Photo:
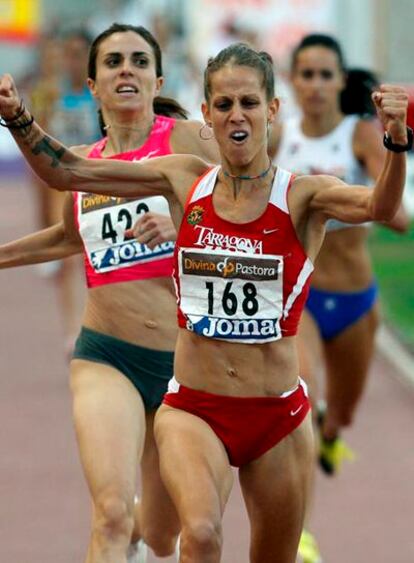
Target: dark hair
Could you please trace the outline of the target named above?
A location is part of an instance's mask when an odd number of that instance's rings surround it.
[[[309,34],[302,38],[299,44],[293,50],[291,62],[291,70],[293,71],[296,65],[298,56],[301,51],[307,48],[319,46],[330,50],[336,53],[341,71],[346,71],[346,67],[344,55],[339,43],[336,39],[331,36],[323,34]]]
[[[341,93],[341,110],[345,115],[356,114],[363,116],[371,116],[376,115],[376,109],[371,97],[372,93],[379,84],[378,79],[374,73],[368,70],[359,68],[355,68],[347,70],[347,77],[345,89]]]
[[[218,55],[209,59],[204,74],[204,95],[207,102],[209,101],[211,93],[211,75],[227,65],[247,66],[255,69],[262,74],[262,86],[265,87],[267,100],[273,99],[275,94],[273,63],[271,56],[266,51],[257,52],[248,45],[244,43],[235,43],[220,51]]]
[[[293,51],[291,65],[291,70],[294,71],[299,53],[306,48],[319,46],[333,51],[337,56],[340,69],[346,76],[346,82],[344,90],[340,93],[340,107],[342,112],[347,115],[353,114],[364,115],[373,115],[376,113],[374,104],[371,99],[371,94],[374,88],[378,85],[378,81],[374,73],[364,69],[346,69],[345,59],[342,50],[338,41],[331,36],[322,34],[309,34],[303,38]]]
[[[162,54],[159,44],[151,32],[142,26],[135,26],[127,24],[122,24],[114,23],[95,38],[90,47],[88,65],[88,77],[95,81],[96,77],[96,62],[99,49],[102,42],[113,34],[131,31],[137,34],[149,44],[152,49],[155,59],[155,68],[157,78],[163,76],[162,67]],[[154,113],[161,115],[186,119],[189,113],[176,101],[170,98],[157,96],[154,100],[153,105]],[[98,115],[99,123],[102,134],[106,135],[105,126],[101,110],[99,110]]]

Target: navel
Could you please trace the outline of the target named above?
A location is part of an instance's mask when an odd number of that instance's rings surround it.
[[[158,323],[156,321],[152,320],[145,320],[144,323],[145,327],[149,328],[150,329],[154,329],[158,328]]]
[[[237,372],[234,368],[230,367],[229,366],[226,371],[229,376],[235,378],[233,377],[238,377],[238,373]]]

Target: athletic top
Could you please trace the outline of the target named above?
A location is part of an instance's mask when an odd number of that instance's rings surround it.
[[[368,185],[369,180],[363,168],[354,155],[352,146],[355,127],[361,117],[354,115],[350,115],[345,117],[335,129],[322,137],[306,137],[301,130],[301,117],[294,117],[287,120],[283,127],[281,142],[276,159],[278,164],[299,174],[310,175],[322,174],[336,176],[348,184]],[[330,219],[326,226],[327,230],[336,230],[355,226],[355,224],[344,223],[338,220]]]
[[[305,253],[296,235],[287,206],[287,193],[292,182],[292,174],[278,167],[273,183],[268,205],[263,214],[252,222],[238,224],[220,218],[214,210],[212,196],[220,166],[211,169],[197,180],[190,193],[177,239],[174,260],[174,274],[178,303],[178,325],[202,336],[234,342],[251,343],[265,343],[295,334],[302,309],[308,293],[309,277],[313,269],[312,263]]]
[[[140,244],[134,239],[125,239],[124,232],[133,226],[141,214],[149,211],[170,215],[167,200],[161,196],[156,196],[139,199],[123,198],[99,195],[82,192],[74,192],[75,216],[84,247],[86,277],[88,288],[107,284],[160,277],[168,277],[172,275],[174,242],[170,241],[164,242],[151,249],[144,244]],[[171,154],[170,138],[176,119],[161,116],[157,116],[148,139],[141,148],[109,157],[113,159],[135,161]],[[95,143],[87,158],[103,158],[102,154],[107,142],[106,137]]]

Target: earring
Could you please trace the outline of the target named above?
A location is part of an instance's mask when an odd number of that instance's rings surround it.
[[[199,131],[199,135],[202,140],[209,140],[213,138],[214,134],[211,128],[212,126],[211,122],[207,123],[204,123],[200,129]]]

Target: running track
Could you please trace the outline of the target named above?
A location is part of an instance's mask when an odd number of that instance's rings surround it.
[[[72,428],[67,374],[55,293],[51,283],[39,277],[35,269],[30,267],[0,272],[0,377],[0,563],[83,563],[89,528],[89,501],[78,460]],[[378,358],[373,366],[369,389],[355,428],[346,433],[348,440],[358,453],[357,462],[347,466],[338,478],[330,481],[319,474],[313,521],[313,528],[319,539],[326,563],[412,563],[414,559],[414,391],[395,380],[391,367]],[[3,178],[0,182],[0,243],[33,231],[33,195],[23,181]],[[239,491],[236,487],[227,508],[224,526],[225,541],[223,563],[247,563],[248,530]],[[157,559],[150,557],[148,563],[155,563]]]

